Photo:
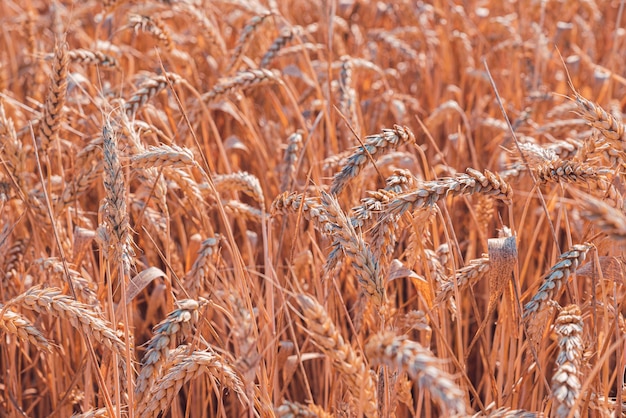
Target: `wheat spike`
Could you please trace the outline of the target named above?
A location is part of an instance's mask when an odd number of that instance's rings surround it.
[[[386,210],[387,216],[400,216],[409,211],[421,209],[434,205],[440,200],[450,195],[456,195],[481,193],[506,202],[510,201],[513,193],[511,186],[507,183],[498,175],[486,170],[482,173],[476,170],[468,168],[465,174],[459,174],[455,177],[447,178],[419,183],[416,189],[403,193],[399,194],[387,205]]]
[[[390,332],[373,336],[366,346],[367,357],[374,363],[379,363],[405,370],[417,383],[422,390],[428,390],[445,412],[465,416],[466,412],[465,395],[449,374],[440,369],[442,361],[438,359],[427,349],[403,336],[396,336]]]
[[[415,136],[409,128],[398,125],[394,125],[393,129],[383,129],[380,134],[372,135],[365,137],[364,146],[357,147],[347,160],[340,171],[334,176],[330,191],[331,194],[339,194],[346,186],[350,180],[356,177],[372,157],[375,161],[381,155],[403,144],[415,142]]]
[[[148,343],[146,351],[142,359],[140,372],[137,378],[135,388],[135,399],[138,404],[142,402],[143,397],[150,392],[157,378],[160,374],[161,368],[167,357],[169,352],[171,343],[176,341],[177,338],[187,336],[190,332],[192,327],[198,319],[199,313],[199,309],[207,302],[203,300],[198,301],[189,299],[177,301],[178,308],[173,311],[153,329],[153,336]]]
[[[138,406],[136,411],[138,416],[142,418],[156,417],[168,410],[173,399],[180,391],[183,384],[203,374],[207,374],[238,394],[243,403],[246,398],[241,380],[231,366],[218,354],[212,351],[195,351],[190,354],[183,352],[169,362],[162,375],[154,384],[150,393],[143,396],[142,401]]]
[[[332,362],[333,366],[339,371],[348,385],[348,389],[362,410],[363,414],[368,417],[378,417],[378,410],[376,392],[376,385],[363,360],[344,339],[335,326],[323,307],[312,297],[305,295],[298,295],[297,300],[307,326],[306,330],[316,344]]]
[[[523,319],[529,323],[528,328],[532,342],[538,342],[545,327],[546,320],[549,314],[549,302],[555,298],[562,287],[567,281],[571,273],[576,271],[577,268],[584,260],[588,251],[592,248],[592,244],[584,243],[586,244],[575,245],[568,251],[561,254],[558,261],[543,278],[543,282],[537,292],[524,307]]]
[[[554,329],[558,337],[559,352],[556,361],[556,370],[552,378],[552,395],[557,405],[555,416],[561,418],[570,416],[579,417],[581,411],[575,411],[573,415],[570,415],[581,390],[580,369],[583,350],[582,336],[583,330],[583,323],[581,309],[576,305],[568,305],[561,310],[554,324]]]
[[[172,73],[168,73],[161,75],[155,75],[142,82],[137,91],[124,105],[124,112],[129,119],[133,119],[140,108],[152,98],[158,94],[169,85],[170,81],[174,85],[182,81],[182,78],[176,74]]]
[[[241,89],[246,89],[257,86],[273,83],[281,84],[282,83],[280,74],[278,72],[266,69],[249,69],[238,73],[233,77],[222,79],[214,86],[212,90],[202,96],[203,100],[206,102],[210,102],[224,95],[226,95]]]
[[[42,118],[39,124],[38,137],[38,145],[41,151],[45,152],[48,150],[50,143],[57,139],[59,130],[64,116],[63,109],[66,100],[68,67],[69,60],[68,58],[67,45],[63,43],[56,46],[54,60],[48,93],[46,97]]]
[[[21,315],[5,308],[4,306],[0,305],[0,311],[2,316],[0,318],[0,328],[9,334],[13,334],[23,341],[28,341],[42,351],[51,352],[52,346],[48,340],[43,335],[33,324]]]

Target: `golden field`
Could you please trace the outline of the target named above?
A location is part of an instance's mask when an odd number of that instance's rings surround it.
[[[99,1],[5,0],[0,3],[0,272],[0,417],[569,417],[623,416],[626,326],[623,316],[626,160],[626,36],[623,1],[509,1],[239,0]]]

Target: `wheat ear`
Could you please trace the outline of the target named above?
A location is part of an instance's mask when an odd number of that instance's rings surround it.
[[[212,351],[195,351],[190,354],[184,352],[172,360],[160,378],[156,381],[149,394],[144,396],[136,411],[140,418],[156,417],[167,411],[174,398],[180,391],[183,384],[203,374],[208,374],[211,378],[215,378],[222,384],[237,393],[243,404],[246,398],[241,380],[231,366],[218,354]]]
[[[428,390],[446,412],[465,417],[466,411],[465,394],[454,381],[453,377],[441,369],[442,360],[438,359],[427,349],[403,336],[397,336],[391,333],[384,333],[373,336],[366,346],[367,357],[374,363],[380,363],[407,371],[410,377],[414,379],[422,390]]]
[[[476,170],[468,168],[465,174],[459,174],[455,177],[424,182],[420,183],[416,189],[398,195],[386,206],[386,212],[388,216],[400,216],[406,212],[425,208],[434,204],[449,195],[458,195],[480,193],[507,202],[511,200],[513,194],[511,186],[507,183],[498,175],[486,170],[482,173]]]
[[[126,200],[126,189],[123,170],[118,153],[118,143],[116,135],[108,121],[103,128],[103,151],[104,157],[103,180],[106,195],[103,206],[104,217],[103,224],[99,228],[98,234],[105,248],[107,257],[112,266],[118,266],[120,262],[124,267],[124,271],[128,271],[130,267],[132,249],[128,214]]]
[[[142,82],[137,91],[124,105],[124,111],[129,119],[133,119],[138,111],[142,106],[168,86],[171,81],[173,85],[182,81],[182,78],[176,74],[172,73],[167,73],[163,75],[155,75]]]
[[[394,125],[393,129],[383,129],[380,134],[372,135],[366,137],[363,146],[357,147],[347,160],[340,171],[334,176],[330,191],[333,194],[339,194],[346,186],[351,179],[355,178],[366,165],[371,158],[376,159],[381,155],[403,144],[415,142],[415,136],[409,128],[398,125]]]
[[[583,208],[583,215],[597,226],[610,237],[618,241],[626,241],[626,217],[622,210],[616,209],[597,199],[579,192],[574,192],[577,200]]]
[[[23,341],[29,342],[42,351],[51,352],[52,347],[50,343],[36,327],[28,320],[21,315],[5,308],[4,306],[0,305],[0,329],[5,331],[6,333],[14,335]]]
[[[348,385],[348,389],[361,408],[364,415],[368,417],[378,417],[378,411],[375,381],[370,373],[363,360],[345,340],[339,332],[323,307],[312,297],[305,295],[298,295],[297,300],[300,306],[300,310],[307,325],[306,331],[324,354],[332,361],[333,367],[337,369]]]
[[[597,104],[585,98],[577,92],[574,92],[575,100],[581,116],[593,127],[597,129],[605,138],[614,143],[621,142],[625,131],[624,125],[613,117],[612,115]]]
[[[225,71],[229,73],[239,62],[249,41],[254,34],[263,24],[267,19],[273,15],[271,12],[264,12],[251,18],[244,27],[241,33],[238,41],[234,49],[229,63]]]
[[[234,92],[241,89],[247,89],[256,86],[272,83],[282,84],[280,73],[266,69],[247,69],[249,70],[242,71],[231,77],[220,80],[213,88],[212,90],[202,96],[203,100],[206,102],[210,102],[221,96]]]
[[[142,359],[140,373],[136,380],[135,391],[135,401],[141,404],[143,396],[147,395],[153,386],[156,379],[160,375],[161,368],[167,357],[169,352],[171,343],[176,340],[179,336],[184,336],[190,333],[191,328],[198,319],[200,307],[206,302],[204,300],[200,301],[189,299],[177,301],[178,308],[173,311],[153,329],[153,336],[147,344],[147,349]]]
[[[290,186],[293,181],[293,177],[295,173],[299,155],[300,149],[302,145],[303,131],[299,130],[290,135],[287,141],[287,147],[283,159],[284,165],[281,180],[280,190],[284,192],[290,189]]]
[[[171,51],[173,48],[171,34],[163,22],[158,17],[154,16],[150,17],[150,16],[131,14],[128,19],[129,25],[135,32],[141,30],[152,35],[162,43],[166,50]]]
[[[48,150],[50,143],[57,139],[59,130],[63,119],[63,107],[66,101],[67,87],[68,64],[69,62],[66,43],[56,45],[54,60],[48,93],[46,97],[42,118],[39,124],[38,137],[38,145],[41,151],[45,152]]]
[[[572,416],[576,418],[580,417],[580,411],[571,412],[581,391],[580,370],[583,348],[582,336],[583,330],[583,323],[581,309],[576,305],[568,305],[562,309],[555,322],[554,329],[558,337],[559,352],[556,361],[556,370],[552,378],[552,395],[557,405],[555,416],[561,418]]]
[[[547,316],[550,314],[550,301],[554,300],[564,283],[566,283],[571,273],[576,271],[577,268],[584,260],[588,251],[592,248],[591,244],[586,243],[581,245],[574,245],[571,250],[565,252],[559,257],[559,261],[553,266],[543,279],[543,282],[538,291],[524,307],[523,319],[529,323],[528,327],[529,335],[534,343],[538,342],[545,328]]]

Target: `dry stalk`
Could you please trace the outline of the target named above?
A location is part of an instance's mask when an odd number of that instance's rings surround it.
[[[376,391],[376,385],[373,378],[363,360],[344,339],[337,329],[324,308],[312,297],[305,295],[298,295],[297,300],[300,306],[302,315],[307,325],[306,331],[311,337],[315,343],[332,362],[334,368],[338,370],[348,386],[350,392],[365,416],[370,417],[378,417],[378,411]]]

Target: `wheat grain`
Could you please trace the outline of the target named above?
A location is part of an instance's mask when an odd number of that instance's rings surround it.
[[[614,143],[621,142],[624,134],[624,125],[615,119],[611,114],[595,103],[585,98],[577,92],[574,92],[575,100],[581,115],[591,126],[599,130],[605,138]]]
[[[287,147],[283,159],[284,166],[281,181],[280,190],[284,192],[291,189],[291,185],[294,180],[294,176],[301,146],[302,146],[303,132],[302,130],[298,130],[288,137],[287,141]]]
[[[453,277],[449,277],[442,281],[436,299],[436,303],[440,303],[449,299],[454,294],[455,284],[460,291],[467,287],[473,286],[476,283],[489,271],[490,265],[489,257],[482,256],[481,258],[472,260],[464,267],[458,270]]]
[[[166,50],[170,51],[173,49],[171,36],[170,32],[162,21],[156,16],[150,16],[131,14],[128,18],[128,24],[136,33],[140,30],[151,34],[162,43]]]
[[[265,200],[259,179],[255,176],[246,172],[238,172],[236,173],[214,176],[213,180],[216,190],[221,193],[225,191],[235,192],[239,191],[253,198],[257,202],[263,205]]]
[[[177,145],[160,145],[158,146],[150,146],[144,152],[130,156],[130,161],[133,167],[138,169],[161,168],[165,167],[174,168],[184,168],[196,165],[193,153],[190,149],[184,148]]]
[[[161,75],[153,75],[142,82],[137,91],[124,105],[124,112],[129,119],[133,119],[139,109],[169,85],[169,83],[176,84],[182,82],[182,78],[176,74],[172,73],[168,73]]]
[[[293,27],[287,27],[282,30],[279,35],[272,43],[261,59],[259,67],[262,68],[267,68],[271,63],[281,49],[285,47],[285,45],[292,41],[294,37],[303,35],[303,28],[296,26]]]
[[[220,234],[206,239],[202,242],[197,254],[197,257],[189,271],[185,276],[185,286],[190,295],[199,295],[202,291],[208,287],[207,279],[209,278],[210,271],[215,268],[214,264],[216,255],[219,250],[218,246],[221,240]]]
[[[269,12],[264,12],[264,13],[254,16],[247,22],[243,29],[233,52],[229,63],[226,69],[227,73],[231,71],[240,61],[245,49],[248,45],[250,39],[269,17],[273,16],[273,14]]]
[[[103,174],[103,182],[106,195],[103,205],[104,218],[103,223],[99,228],[99,236],[103,238],[102,243],[111,265],[116,266],[122,263],[125,272],[129,271],[131,262],[132,240],[130,235],[126,199],[126,189],[123,170],[118,153],[118,143],[116,135],[108,121],[103,128],[104,163]]]

